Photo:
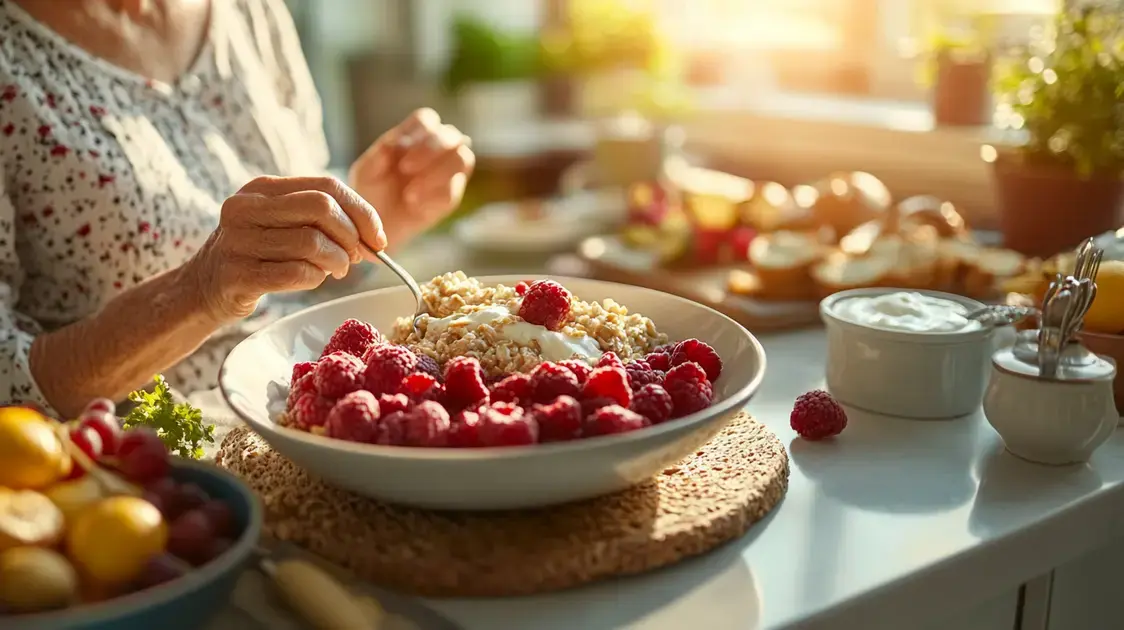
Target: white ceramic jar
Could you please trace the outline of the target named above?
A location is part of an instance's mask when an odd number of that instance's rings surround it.
[[[963,315],[984,305],[975,300],[942,292],[879,288],[839,291],[820,303],[820,312],[827,330],[827,386],[835,398],[845,404],[871,412],[914,419],[936,419],[962,416],[975,412],[982,402],[992,348],[993,331],[968,320]]]
[[[984,411],[988,421],[1002,438],[1008,451],[1017,456],[1036,463],[1059,465],[1086,462],[1095,450],[1105,443],[1116,429],[1119,419],[1114,400],[1113,383],[1116,373],[1115,363],[1111,359],[1097,356],[1086,366],[1059,366],[1057,376],[1048,379],[1041,376],[1038,365],[1021,360],[1010,347],[996,351],[992,359],[991,380],[984,399]]]

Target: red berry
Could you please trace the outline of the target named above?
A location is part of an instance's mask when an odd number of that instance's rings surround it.
[[[91,428],[75,424],[69,431],[69,437],[72,443],[76,446],[89,458],[96,463],[102,455],[102,442],[99,434]],[[67,479],[75,479],[80,478],[88,472],[75,460]]]
[[[597,409],[586,421],[584,428],[586,435],[593,436],[623,433],[639,429],[648,426],[648,421],[642,416],[619,405],[611,405]]]
[[[450,420],[448,412],[439,403],[432,401],[423,401],[405,414],[405,443],[410,446],[425,447],[442,447],[447,445],[450,428]]]
[[[396,411],[382,416],[378,424],[375,439],[375,444],[397,446],[405,444],[406,426],[406,412],[402,411]]]
[[[116,417],[110,413],[99,411],[90,411],[83,414],[79,419],[79,428],[88,428],[97,433],[101,441],[101,455],[106,456],[116,455],[121,439],[121,428]]]
[[[610,351],[604,353],[598,360],[595,365],[594,368],[610,367],[623,368],[625,367],[623,362],[615,352]]]
[[[212,529],[216,535],[226,537],[236,535],[236,526],[234,514],[231,509],[225,502],[217,500],[209,500],[198,509],[207,517]]]
[[[193,483],[186,483],[176,487],[172,499],[175,511],[181,513],[201,507],[209,500],[209,497],[201,487]]]
[[[661,385],[655,383],[651,383],[642,386],[634,392],[631,406],[631,410],[643,416],[653,424],[657,424],[668,420],[673,412],[673,402],[671,397]]]
[[[705,371],[707,378],[713,385],[721,375],[723,365],[721,359],[713,348],[707,344],[696,339],[688,339],[678,343],[671,355],[671,363],[673,367],[689,362],[697,363]]]
[[[403,394],[383,394],[378,397],[380,412],[383,416],[396,412],[404,412],[410,408],[411,402],[407,396]]]
[[[530,374],[531,397],[534,402],[545,404],[549,403],[562,396],[578,397],[581,390],[577,376],[570,370],[560,364],[549,362],[544,362],[535,367]]]
[[[541,280],[530,285],[523,296],[518,313],[519,317],[532,324],[542,325],[550,330],[559,330],[569,315],[572,297],[569,291],[553,280]]]
[[[524,412],[523,408],[508,403],[498,402],[482,408],[479,414],[480,418],[479,437],[481,446],[513,446],[533,444],[538,441],[538,427],[531,415]]]
[[[665,376],[664,372],[652,369],[646,362],[639,361],[635,361],[626,365],[625,369],[630,387],[634,391],[645,385],[652,383],[661,384]]]
[[[440,383],[443,378],[443,374],[441,369],[436,360],[429,356],[424,354],[416,354],[417,360],[415,371],[427,374],[433,377]]]
[[[518,296],[525,296],[529,287],[529,283],[524,281],[520,281],[514,287],[515,291]]]
[[[403,394],[414,401],[429,400],[437,400],[442,392],[440,391],[441,387],[438,383],[436,378],[428,374],[420,372],[416,372],[403,379],[398,389]]]
[[[398,393],[397,388],[405,377],[415,371],[419,357],[403,346],[388,344],[379,344],[371,347],[362,359],[367,365],[364,375],[365,388],[377,395]]]
[[[667,374],[663,383],[664,388],[671,397],[673,404],[673,417],[681,417],[702,410],[709,406],[713,399],[713,387],[707,378],[704,370],[697,363],[688,362],[673,367]]]
[[[644,360],[653,370],[657,370],[665,372],[671,368],[671,359],[669,354],[662,352],[653,352],[645,356]]]
[[[326,424],[326,434],[331,437],[355,442],[368,443],[375,441],[380,411],[378,400],[370,391],[360,390],[342,397],[334,406],[328,416]]]
[[[572,440],[581,436],[583,416],[581,406],[577,400],[569,396],[560,396],[548,405],[535,405],[532,411],[539,428],[540,438],[542,442]]]
[[[215,536],[211,523],[207,516],[201,510],[192,510],[182,514],[173,521],[168,529],[167,551],[179,558],[195,566],[206,562],[209,543]]]
[[[583,418],[587,418],[596,410],[603,407],[617,404],[613,398],[601,396],[603,397],[583,398],[580,400]]]
[[[577,377],[579,385],[583,385],[587,379],[593,368],[587,363],[583,361],[570,359],[559,362],[559,364],[570,370]]]
[[[314,427],[324,426],[335,403],[332,399],[321,397],[316,393],[301,395],[289,409],[288,414],[290,422],[294,427],[307,431]]]
[[[319,360],[313,373],[316,387],[321,396],[333,399],[337,399],[361,388],[364,380],[363,375],[365,367],[361,360],[347,353],[339,352],[327,356]]]
[[[169,456],[165,445],[156,432],[144,427],[139,427],[123,433],[116,453],[117,467],[123,475],[136,482],[144,482],[166,476],[170,467]]]
[[[315,379],[314,375],[310,373],[303,376],[292,384],[287,399],[287,407],[292,408],[300,397],[307,394],[319,396],[315,383]]]
[[[628,384],[628,379],[624,369],[613,367],[602,367],[594,370],[590,375],[583,388],[582,393],[582,398],[596,398],[605,397],[610,398],[618,405],[627,409],[631,402],[631,390]]]
[[[490,400],[498,402],[508,402],[526,406],[531,403],[532,395],[531,380],[529,375],[521,373],[514,373],[507,376],[493,386],[490,393]]]
[[[300,381],[305,376],[313,372],[313,371],[316,366],[316,362],[298,362],[293,367],[290,381],[291,387]]]
[[[838,435],[846,428],[848,420],[845,411],[828,392],[821,390],[816,390],[803,394],[797,398],[790,416],[790,427],[805,439],[815,441]]]
[[[320,357],[325,357],[336,352],[344,352],[360,358],[373,345],[382,341],[382,335],[369,324],[355,319],[348,319],[337,328],[322,352]]]
[[[481,446],[479,436],[480,417],[477,412],[465,410],[458,413],[451,420],[447,446],[459,448],[472,448]]]
[[[84,409],[84,412],[99,412],[106,413],[113,415],[116,410],[115,403],[111,400],[107,398],[96,398],[88,403]]]
[[[472,357],[456,357],[448,362],[445,371],[445,386],[446,394],[450,404],[458,409],[466,407],[487,399],[489,392],[484,380],[483,370],[478,360]]]

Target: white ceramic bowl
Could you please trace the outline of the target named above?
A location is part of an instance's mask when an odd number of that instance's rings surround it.
[[[349,316],[365,320],[382,330],[389,330],[396,318],[413,312],[414,301],[404,286],[378,290],[331,301],[281,319],[244,340],[227,356],[220,374],[220,386],[228,402],[238,415],[277,451],[301,467],[335,485],[375,499],[433,509],[490,510],[539,507],[590,498],[625,489],[647,479],[696,450],[722,428],[749,401],[763,380],[766,356],[758,340],[739,324],[714,310],[681,298],[644,288],[573,278],[554,278],[583,300],[591,301],[609,298],[651,318],[673,340],[695,337],[713,346],[724,360],[724,371],[715,386],[716,403],[702,412],[632,433],[523,447],[460,449],[395,447],[350,443],[275,425],[269,413],[271,382],[287,382],[294,362],[315,359],[336,327]],[[484,283],[513,285],[525,276],[482,277]]]
[[[910,332],[873,328],[842,319],[834,313],[834,306],[845,299],[876,296],[908,289],[872,288],[842,291],[825,298],[820,305],[820,312],[827,329],[827,385],[832,394],[841,402],[863,410],[891,416],[920,419],[952,418],[972,413],[980,407],[987,381],[992,344],[993,331],[981,328],[957,332]],[[916,291],[923,294],[954,301],[973,309],[981,307],[981,302],[960,296],[934,291]]]

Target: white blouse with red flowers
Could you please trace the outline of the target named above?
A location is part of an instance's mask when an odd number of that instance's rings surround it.
[[[94,57],[32,18],[13,2],[0,0],[0,221],[0,400],[46,403],[28,370],[28,352],[35,335],[92,315],[118,293],[152,275],[183,264],[214,230],[221,202],[254,176],[322,173],[328,162],[319,104],[292,20],[282,0],[212,0],[211,23],[205,44],[193,67],[174,85],[155,82]],[[254,321],[221,333],[165,376],[183,392],[213,386],[218,365],[230,346]],[[251,319],[260,323],[267,311]]]

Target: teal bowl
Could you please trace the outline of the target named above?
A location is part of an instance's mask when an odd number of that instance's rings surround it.
[[[55,612],[0,618],[0,628],[11,622],[21,630],[196,630],[203,627],[225,608],[243,570],[253,563],[262,528],[263,512],[257,497],[240,479],[216,466],[176,458],[171,475],[179,482],[191,482],[197,484],[212,497],[224,501],[230,506],[240,533],[231,547],[222,555],[177,580],[114,599]]]

